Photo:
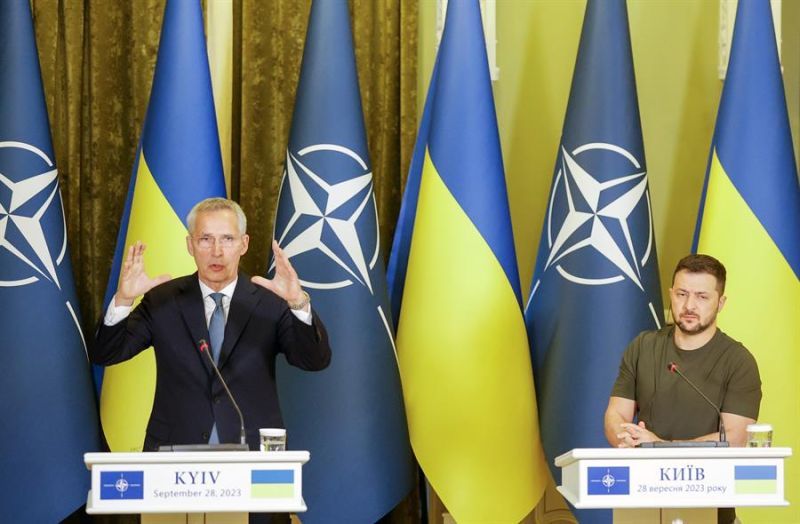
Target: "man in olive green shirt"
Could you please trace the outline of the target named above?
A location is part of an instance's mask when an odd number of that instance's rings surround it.
[[[643,442],[670,440],[718,440],[719,417],[714,409],[684,381],[676,374],[669,371],[668,366],[672,362],[720,408],[728,440],[732,446],[744,446],[746,442],[746,426],[757,421],[761,396],[761,383],[755,359],[742,344],[732,339],[716,327],[716,316],[724,306],[725,268],[718,260],[706,255],[690,255],[679,262],[675,270],[670,295],[674,325],[655,331],[642,332],[626,349],[605,415],[605,434],[610,444],[617,447],[634,447]]]
[[[643,332],[634,339],[625,351],[605,415],[605,434],[610,444],[617,447],[634,447],[644,442],[671,440],[719,440],[719,417],[715,409],[668,367],[673,363],[719,407],[730,446],[744,446],[746,442],[746,427],[757,420],[761,397],[761,383],[756,361],[746,348],[717,328],[716,318],[727,300],[724,294],[726,271],[719,261],[707,255],[690,255],[681,260],[674,271],[670,297],[674,324],[657,331]],[[734,508],[719,508],[717,522],[727,524],[736,521]]]

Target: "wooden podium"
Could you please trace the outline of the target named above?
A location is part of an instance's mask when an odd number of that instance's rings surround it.
[[[91,489],[88,494],[86,512],[90,514],[142,514],[142,523],[196,522],[213,523],[246,523],[250,512],[273,513],[298,513],[307,509],[302,497],[302,465],[309,460],[309,451],[265,452],[236,451],[199,452],[101,453],[86,453],[83,460],[91,472]]]
[[[594,449],[575,449],[556,458],[555,465],[562,470],[562,484],[556,488],[575,508],[613,508],[615,524],[630,523],[665,523],[681,521],[685,524],[717,523],[716,507],[785,506],[789,504],[784,498],[784,459],[792,454],[791,448],[666,448],[632,449],[598,448]]]

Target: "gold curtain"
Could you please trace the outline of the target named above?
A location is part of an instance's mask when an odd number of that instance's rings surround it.
[[[86,332],[91,333],[100,314],[141,128],[149,97],[165,0],[31,0],[43,79],[63,197],[76,281]],[[251,249],[242,262],[243,269],[255,275],[265,272],[310,7],[310,0],[232,0],[234,20],[231,196],[241,204],[248,216]],[[398,0],[350,0],[354,43],[380,222],[383,253],[386,258],[400,205],[402,184],[408,169],[416,131],[417,2]]]

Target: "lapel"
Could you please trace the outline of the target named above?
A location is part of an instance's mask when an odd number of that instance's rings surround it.
[[[208,329],[205,318],[205,313],[202,294],[199,285],[198,274],[195,272],[194,274],[186,277],[179,287],[176,299],[180,312],[191,336],[191,346],[194,350],[195,355],[199,358],[202,364],[208,373],[213,372],[207,358],[201,354],[198,348],[200,340],[204,339],[208,342],[209,338]]]
[[[219,360],[219,369],[224,367],[250,318],[251,313],[258,303],[259,299],[256,293],[257,287],[250,280],[249,275],[239,272],[238,280],[231,301],[225,328],[225,334]]]

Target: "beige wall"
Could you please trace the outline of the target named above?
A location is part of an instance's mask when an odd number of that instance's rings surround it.
[[[628,0],[628,9],[661,275],[662,288],[667,289],[674,263],[690,249],[721,86],[717,78],[718,0]],[[501,75],[494,88],[523,293],[527,293],[533,269],[570,86],[586,1],[582,0],[497,0],[497,60]],[[795,147],[797,151],[800,44],[800,0],[783,0],[783,62]],[[420,0],[420,72],[418,77],[420,114],[434,59],[436,0]]]

